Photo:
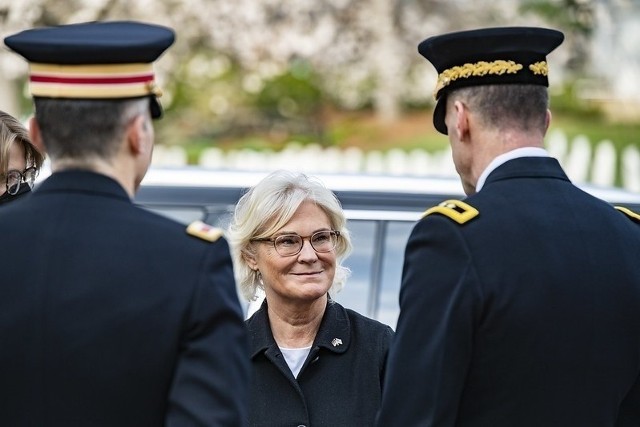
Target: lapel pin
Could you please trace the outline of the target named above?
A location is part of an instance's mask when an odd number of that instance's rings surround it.
[[[342,340],[338,338],[334,338],[331,342],[331,344],[335,347],[336,347],[343,344]]]

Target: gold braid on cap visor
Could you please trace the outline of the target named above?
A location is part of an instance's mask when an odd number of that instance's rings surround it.
[[[510,60],[498,60],[490,62],[484,61],[473,63],[467,63],[461,66],[456,66],[445,70],[439,74],[433,97],[437,99],[438,92],[447,86],[452,82],[459,79],[489,75],[515,74],[523,69],[523,65]],[[528,67],[531,72],[536,75],[548,76],[548,67],[546,61],[541,61],[530,65]]]

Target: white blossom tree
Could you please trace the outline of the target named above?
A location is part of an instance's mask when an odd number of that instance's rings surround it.
[[[0,33],[2,37],[28,27],[108,19],[137,19],[170,26],[176,30],[177,42],[158,62],[159,79],[167,91],[162,104],[184,109],[185,126],[213,124],[218,119],[240,116],[247,111],[247,102],[261,92],[269,81],[292,70],[311,70],[316,77],[313,82],[329,101],[341,108],[356,109],[371,105],[382,120],[394,120],[404,104],[425,105],[431,103],[435,71],[417,52],[417,44],[426,37],[444,32],[489,25],[521,25],[544,24],[540,16],[522,13],[519,5],[532,0],[479,2],[470,0],[70,0],[0,0]],[[26,66],[20,58],[6,51],[0,52],[0,70],[3,74],[0,90],[5,100],[19,98],[18,85],[26,75]],[[283,99],[282,108],[296,110],[291,100]],[[6,108],[15,112],[19,104],[5,101]]]

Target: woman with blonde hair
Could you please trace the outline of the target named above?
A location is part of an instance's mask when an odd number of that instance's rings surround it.
[[[243,294],[249,300],[253,300],[259,288],[266,297],[260,309],[247,320],[250,337],[250,354],[253,371],[250,395],[248,425],[253,426],[296,425],[317,426],[372,426],[380,403],[386,357],[393,333],[390,327],[345,308],[331,298],[345,283],[350,271],[341,263],[351,251],[351,242],[343,211],[335,195],[317,180],[300,173],[278,171],[269,175],[243,195],[239,201],[227,236],[232,246],[238,281]]]

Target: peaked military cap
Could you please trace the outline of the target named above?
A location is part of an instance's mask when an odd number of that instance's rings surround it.
[[[132,21],[110,21],[106,22],[93,22],[29,29],[5,38],[5,44],[26,59],[30,65],[29,88],[33,97],[77,99],[119,99],[149,97],[151,114],[155,119],[162,116],[162,108],[157,98],[162,94],[156,84],[152,64],[175,40],[174,31],[166,27]]]
[[[564,37],[563,33],[551,29],[531,27],[496,27],[444,34],[428,38],[421,42],[418,47],[419,53],[432,63],[439,75],[434,92],[434,96],[437,102],[434,110],[433,121],[435,127],[440,133],[447,134],[445,119],[447,94],[454,89],[471,86],[499,84],[528,84],[548,86],[548,66],[545,57],[563,42]]]

